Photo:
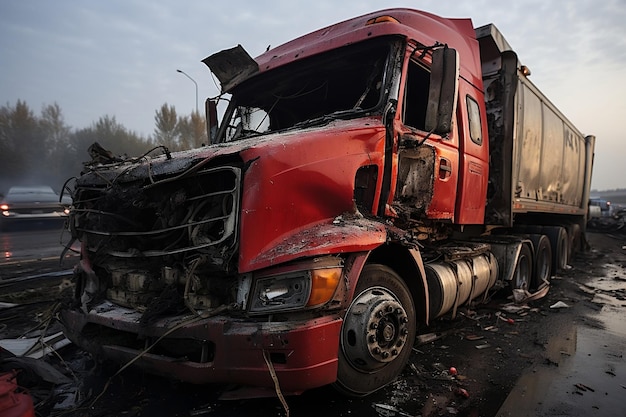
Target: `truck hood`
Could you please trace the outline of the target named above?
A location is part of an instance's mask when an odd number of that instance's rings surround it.
[[[362,130],[364,125],[374,127],[382,125],[379,117],[368,117],[349,120],[334,120],[324,125],[307,128],[269,134],[232,142],[212,145],[190,150],[175,152],[153,158],[129,159],[118,162],[103,164],[94,162],[86,164],[87,168],[77,181],[79,185],[103,185],[115,182],[120,183],[130,182],[150,178],[155,182],[162,180],[171,181],[193,173],[220,157],[230,157],[239,155],[239,160],[245,164],[258,157],[272,148],[286,146],[289,142],[312,135],[318,134],[323,131],[324,135],[333,135],[340,131],[344,132],[356,129]]]

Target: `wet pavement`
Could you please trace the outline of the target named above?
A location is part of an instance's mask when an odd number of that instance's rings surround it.
[[[574,321],[561,332],[557,334],[548,342],[552,366],[531,367],[522,375],[497,414],[499,416],[626,416],[626,360],[624,356],[626,347],[626,271],[623,265],[604,264],[605,276],[594,277],[581,286],[581,290],[589,294],[598,311],[588,314],[581,320]]]

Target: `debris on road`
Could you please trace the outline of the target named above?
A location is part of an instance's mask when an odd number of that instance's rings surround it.
[[[459,396],[460,396],[467,399],[467,398],[471,397],[470,396],[467,390],[463,388],[458,388],[455,393]]]
[[[7,339],[0,340],[0,347],[10,352],[16,356],[21,356],[33,358],[41,358],[46,355],[58,350],[72,343],[65,337],[61,331],[48,336],[33,337],[29,338]]]
[[[393,417],[397,416],[404,417],[412,417],[411,415],[400,410],[396,407],[390,405],[379,403],[375,403],[371,405],[379,415],[383,417]]]
[[[35,417],[35,411],[32,398],[29,393],[17,384],[17,371],[14,371],[6,373],[0,374],[0,415],[4,417]]]
[[[556,309],[569,308],[570,306],[562,301],[559,301],[550,306],[550,309]]]
[[[588,391],[595,392],[595,389],[592,388],[584,384],[580,383],[577,383],[573,385],[578,389],[582,391]]]

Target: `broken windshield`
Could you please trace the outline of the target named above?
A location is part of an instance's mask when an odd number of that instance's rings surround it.
[[[335,118],[347,118],[367,112],[372,113],[382,108],[384,76],[392,44],[388,38],[363,42],[334,50],[299,61],[256,76],[236,87],[224,119],[224,124],[220,130],[221,141],[236,140],[254,135],[286,129],[296,126],[306,125]]]

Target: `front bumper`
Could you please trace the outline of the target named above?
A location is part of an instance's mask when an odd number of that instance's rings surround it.
[[[99,356],[124,364],[140,356],[133,364],[147,372],[192,383],[232,383],[247,386],[274,388],[274,383],[263,353],[271,361],[282,391],[287,394],[293,394],[332,383],[336,380],[340,330],[343,321],[336,315],[304,320],[284,322],[253,322],[223,315],[187,322],[192,316],[163,319],[150,326],[140,326],[140,313],[104,302],[87,314],[77,310],[64,310],[61,314],[66,336],[77,345]],[[202,354],[196,355],[194,360],[188,359],[192,356],[165,354],[159,348],[160,344],[172,346],[172,342],[175,346],[188,346],[193,343],[202,348]],[[143,348],[138,345],[148,346],[168,332],[172,332],[164,337],[147,353],[142,354]]]

